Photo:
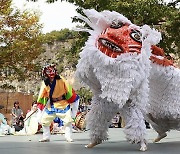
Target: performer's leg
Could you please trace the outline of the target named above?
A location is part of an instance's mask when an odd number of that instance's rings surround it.
[[[142,151],[146,151],[147,149],[147,145],[146,147],[147,142],[145,138],[146,127],[143,115],[140,109],[137,108],[132,101],[129,100],[122,109],[122,114],[124,121],[125,125],[125,129],[124,131],[126,135],[127,140],[131,143],[140,143],[140,150]]]
[[[87,118],[86,116],[87,122],[87,124],[90,131],[90,138],[91,142],[85,147],[90,148],[91,148],[99,144],[103,141],[108,139],[108,134],[107,134],[110,123],[115,114],[118,112],[118,106],[116,105],[112,102],[107,102],[107,101],[102,99],[97,96],[96,97],[94,96],[92,100],[91,110],[87,113]]]
[[[166,132],[158,132],[158,135],[156,139],[154,139],[153,143],[154,141],[154,143],[159,142],[159,141],[167,136]]]
[[[72,142],[73,141],[71,137],[72,135],[72,123],[73,119],[71,117],[71,110],[69,109],[66,113],[60,114],[62,113],[56,113],[56,117],[57,115],[60,119],[61,117],[61,119],[64,123],[65,134],[65,138],[67,142]]]
[[[43,137],[40,141],[39,139],[39,142],[49,142],[50,140],[50,128],[49,128],[51,123],[56,116],[54,115],[56,114],[49,114],[49,115],[45,112],[43,115],[41,122],[42,123],[43,133]]]
[[[38,141],[40,142],[49,142],[50,140],[50,130],[49,126],[42,126],[43,132],[43,138]]]
[[[160,119],[155,119],[151,113],[150,112],[147,116],[149,121],[151,124],[151,125],[153,128],[158,134],[157,138],[153,141],[154,143],[159,142],[159,141],[167,136],[166,132],[167,132],[169,127],[168,126],[168,119],[167,121],[163,119],[164,120]]]
[[[79,104],[79,99],[76,100],[76,101],[71,104],[71,117],[74,118],[75,118],[78,110]]]
[[[72,123],[69,123],[65,125],[65,138],[67,142],[72,142],[73,141],[72,136]]]
[[[163,125],[161,128],[160,126],[156,124],[152,124],[153,129],[158,133],[158,135],[156,139],[155,138],[153,142],[155,142],[153,143],[159,142],[159,141],[167,136],[166,131],[167,133],[168,129],[166,129],[166,125],[165,123],[163,128]]]

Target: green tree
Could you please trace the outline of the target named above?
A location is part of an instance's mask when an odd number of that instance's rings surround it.
[[[22,12],[21,11],[17,9],[12,7],[12,0],[0,0],[0,40],[0,81],[4,78],[8,79],[9,78],[23,80],[32,74],[33,69],[37,69],[36,64],[33,63],[33,60],[37,58],[37,57],[42,51],[42,41],[41,32],[42,26],[39,22],[39,17],[38,13],[31,13],[26,10]]]
[[[75,38],[76,34],[76,32],[74,32],[66,28],[64,29],[60,30],[62,31],[57,31],[55,30],[49,33],[46,33],[44,36],[44,43],[52,44],[56,41],[61,41],[61,42],[69,40],[67,39],[71,39]]]
[[[77,89],[77,93],[80,97],[80,104],[85,103],[86,103],[87,105],[88,101],[89,103],[92,98],[92,92],[88,89],[83,87],[81,88],[78,90]]]
[[[60,31],[53,31],[49,33],[47,33],[43,36],[44,40],[44,43],[46,43],[50,46],[56,44],[56,49],[55,47],[54,49],[53,47],[53,51],[51,51],[56,53],[55,59],[53,59],[56,64],[57,62],[57,67],[59,72],[65,71],[64,70],[64,66],[65,64],[66,68],[75,68],[78,60],[79,58],[79,53],[80,49],[78,47],[82,46],[83,45],[79,45],[77,40],[80,40],[78,39],[79,35],[79,32],[74,31],[67,29],[63,29]],[[59,45],[57,45],[57,44],[61,44]],[[84,41],[83,42],[84,44]]]

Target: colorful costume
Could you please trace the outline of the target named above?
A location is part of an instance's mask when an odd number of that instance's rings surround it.
[[[49,127],[52,121],[57,117],[58,117],[62,120],[63,120],[65,128],[65,137],[67,141],[72,141],[71,136],[71,131],[72,127],[71,124],[73,120],[72,118],[71,107],[72,106],[71,103],[80,101],[79,100],[79,96],[74,92],[72,92],[72,88],[69,87],[71,86],[67,84],[63,78],[56,74],[52,82],[53,83],[49,82],[49,79],[46,79],[42,84],[39,96],[37,101],[39,104],[39,108],[43,109],[46,104],[44,115],[43,113],[42,117],[41,122],[43,129],[43,141],[49,141],[50,137],[50,132]],[[48,104],[48,100],[49,98],[49,102]]]
[[[84,14],[88,17],[80,16],[79,18],[85,21],[92,29],[79,29],[82,31],[86,31],[91,34],[83,50],[80,54],[80,59],[77,66],[76,75],[84,85],[89,86],[93,93],[92,106],[90,111],[87,115],[87,124],[90,131],[91,144],[87,145],[89,148],[101,143],[103,140],[107,140],[108,138],[107,132],[112,118],[119,112],[123,118],[125,123],[125,132],[127,140],[132,143],[140,143],[141,149],[139,150],[144,151],[147,149],[145,137],[146,126],[145,125],[143,113],[146,113],[146,109],[148,104],[148,97],[149,91],[148,84],[148,80],[150,68],[150,64],[151,46],[156,44],[160,41],[161,37],[160,33],[152,29],[146,25],[140,27],[133,24],[125,16],[113,11],[112,12],[108,11],[98,12],[94,10],[84,10]]]

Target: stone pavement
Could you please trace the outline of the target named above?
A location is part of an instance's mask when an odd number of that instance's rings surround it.
[[[119,128],[109,128],[109,140],[104,142],[101,144],[91,149],[84,148],[84,146],[89,143],[89,131],[81,133],[73,133],[74,142],[70,143],[65,142],[64,136],[60,134],[51,136],[51,142],[45,143],[39,143],[38,141],[42,136],[42,134],[38,134],[30,136],[14,136],[8,135],[0,138],[0,154],[143,154],[141,153],[148,154],[180,154],[180,133],[177,131],[173,131],[169,132],[167,137],[158,143],[152,143],[153,139],[158,135],[150,128],[147,133],[148,143],[149,141],[148,147],[148,151],[144,152],[139,151],[139,145],[135,144],[130,144],[126,142],[124,132],[123,134],[123,129]]]

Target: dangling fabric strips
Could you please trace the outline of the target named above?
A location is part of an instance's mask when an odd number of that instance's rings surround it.
[[[50,99],[50,104],[53,105],[53,102],[52,97],[56,83],[56,80],[55,77],[52,83],[49,83],[50,89],[49,97]]]

